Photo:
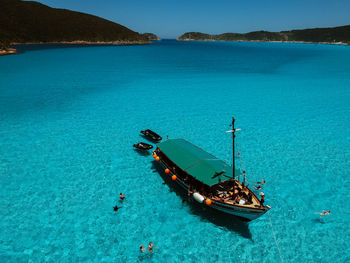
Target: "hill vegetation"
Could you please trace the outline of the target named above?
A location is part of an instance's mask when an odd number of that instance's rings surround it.
[[[158,36],[152,33],[143,33],[142,36],[144,36],[150,40],[157,41],[161,40]]]
[[[300,42],[332,43],[339,43],[350,44],[350,26],[340,26],[342,27],[324,28],[320,28],[299,30],[283,31],[279,32],[257,31],[243,34],[237,33],[227,33],[216,35],[211,35],[198,32],[189,32],[184,34],[177,39],[180,41],[267,41],[277,41]]]
[[[151,43],[146,37],[121,25],[96,16],[68,10],[52,8],[37,2],[31,1],[9,0],[1,0],[0,11],[0,49],[4,49],[12,43],[54,43],[66,42],[119,44],[138,44]]]

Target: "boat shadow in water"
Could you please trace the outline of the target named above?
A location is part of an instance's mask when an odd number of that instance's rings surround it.
[[[151,155],[150,151],[146,150],[136,149],[134,149],[134,153],[135,152],[141,155],[142,156],[150,156]]]
[[[216,225],[216,226],[224,228],[230,231],[233,231],[245,238],[252,240],[252,236],[250,231],[248,222],[242,220],[241,218],[218,211],[197,202],[192,198],[188,196],[184,189],[183,189],[177,184],[172,181],[170,176],[167,176],[162,169],[162,167],[154,160],[151,167],[154,172],[159,173],[165,184],[169,186],[170,191],[172,191],[183,200],[184,205],[188,205],[192,213],[199,217],[204,221],[208,221]]]

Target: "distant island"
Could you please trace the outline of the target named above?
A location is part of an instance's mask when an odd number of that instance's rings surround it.
[[[13,44],[44,43],[84,44],[111,44],[115,45],[136,44],[147,44],[151,43],[147,37],[131,30],[121,25],[99,17],[83,13],[62,9],[52,8],[37,2],[31,1],[9,0],[1,0],[0,11],[0,55],[16,52],[9,47]]]
[[[350,26],[339,26],[341,27],[325,28],[319,28],[299,30],[283,31],[279,32],[257,31],[247,33],[243,34],[237,33],[226,33],[217,35],[213,35],[196,32],[188,32],[184,34],[177,39],[179,41],[241,41],[274,42],[292,42],[315,43],[347,44],[348,46],[350,43]]]
[[[144,36],[148,38],[149,40],[156,41],[160,41],[161,39],[156,35],[152,33],[143,33],[142,36]]]

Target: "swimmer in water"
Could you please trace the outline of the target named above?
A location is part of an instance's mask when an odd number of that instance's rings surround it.
[[[114,211],[118,211],[119,207],[118,206],[114,206],[113,209]]]
[[[125,199],[125,195],[122,193],[120,193],[119,198],[120,200],[124,200]]]
[[[139,251],[143,253],[147,250],[143,247],[142,243],[139,248],[141,250]]]
[[[154,249],[154,247],[157,247],[151,242],[149,242],[148,249],[148,251],[153,253]]]
[[[322,210],[324,211],[320,213],[316,213],[314,214],[319,214],[320,216],[320,217],[324,215],[330,215],[330,210]]]
[[[261,190],[262,188],[263,187],[259,184],[256,188],[256,186],[253,186],[255,190]]]
[[[262,185],[266,183],[267,182],[263,179],[262,178],[261,182],[252,182],[258,184],[260,185],[261,183]]]

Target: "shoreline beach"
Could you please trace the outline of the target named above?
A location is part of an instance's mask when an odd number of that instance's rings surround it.
[[[73,45],[109,45],[113,46],[114,45],[118,46],[131,45],[143,45],[152,44],[152,42],[150,41],[106,41],[108,42],[99,41],[95,42],[78,40],[76,41],[70,41],[50,42],[29,42],[23,43],[15,42],[10,44],[10,46],[19,45],[33,45],[33,44],[37,45],[52,44]],[[0,50],[0,56],[11,55],[20,53],[16,50],[17,49],[11,47],[11,48]]]
[[[345,46],[350,45],[350,43],[346,42],[316,42],[298,41],[273,41],[255,40],[222,40],[204,39],[199,40],[193,39],[175,39],[178,41],[198,41],[217,42],[259,42],[270,43],[268,42],[275,43],[289,43],[308,44],[319,44],[338,45],[343,45]]]

